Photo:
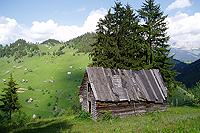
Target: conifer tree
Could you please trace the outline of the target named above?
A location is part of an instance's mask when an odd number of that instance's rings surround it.
[[[175,74],[175,72],[171,69],[173,65],[171,59],[173,58],[168,56],[170,51],[168,42],[169,38],[166,31],[168,29],[166,21],[167,15],[164,15],[160,8],[160,5],[156,4],[154,0],[145,0],[145,2],[142,7],[138,12],[142,22],[144,23],[142,24],[143,30],[143,36],[146,47],[145,52],[146,68],[155,68],[159,69],[165,81],[169,86],[171,82],[172,84]]]
[[[90,55],[92,58],[94,67],[95,66],[99,66],[111,68],[135,69],[139,69],[142,65],[143,50],[141,41],[143,40],[140,35],[140,30],[139,21],[137,17],[134,13],[132,8],[128,5],[127,4],[124,8],[120,2],[116,2],[114,7],[110,9],[104,19],[100,19],[100,20],[97,26],[98,28],[96,32],[97,34],[97,42],[92,45],[92,52]]]
[[[6,88],[3,88],[3,94],[0,95],[1,96],[0,99],[0,110],[7,114],[8,118],[8,119],[12,119],[11,118],[13,112],[18,110],[20,109],[20,105],[18,101],[18,97],[17,92],[18,88],[17,85],[14,80],[12,76],[12,74],[11,74],[8,82],[4,84],[8,85],[7,86]]]

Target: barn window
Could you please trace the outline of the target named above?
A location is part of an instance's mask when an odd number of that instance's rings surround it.
[[[91,107],[92,109],[91,105],[92,107],[91,101],[88,101],[89,106],[88,104],[89,108],[88,112],[91,113]]]

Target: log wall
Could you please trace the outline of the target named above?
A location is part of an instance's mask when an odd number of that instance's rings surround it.
[[[89,110],[89,102],[91,102],[91,114],[93,118],[93,119],[97,119],[97,116],[96,103],[93,93],[90,88],[90,92],[88,92],[88,86],[89,88],[88,84],[89,86],[88,77],[86,73],[85,73],[83,81],[80,89],[80,93],[79,95],[81,100],[80,100],[82,108],[82,110],[87,111],[85,112],[89,112],[90,108]]]
[[[156,110],[165,111],[166,109],[166,105],[168,104],[164,103],[162,104],[154,103],[138,102],[130,101],[132,102],[124,102],[114,103],[98,102],[96,103],[96,107],[98,116],[102,114],[100,112],[104,110],[109,111],[111,111],[113,115],[122,117],[125,116],[135,114],[142,114],[147,112],[151,112]]]
[[[87,92],[87,88],[88,78],[86,73],[85,72],[84,77],[80,88],[80,92],[79,95],[82,108],[82,110],[87,111],[88,111],[88,107]]]

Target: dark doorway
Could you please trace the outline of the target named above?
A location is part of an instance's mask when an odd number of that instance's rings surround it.
[[[91,113],[91,101],[88,101],[89,105],[89,113]]]

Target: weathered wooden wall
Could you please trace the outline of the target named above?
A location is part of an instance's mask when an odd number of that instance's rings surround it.
[[[154,103],[138,102],[134,102],[132,101],[130,102],[118,102],[120,103],[98,102],[96,103],[96,107],[98,115],[98,117],[101,113],[100,112],[104,110],[109,111],[111,111],[113,115],[119,116],[123,117],[124,116],[135,114],[140,114],[148,112],[151,112],[156,110],[165,111],[166,109],[166,103],[162,104]]]
[[[80,89],[80,91],[79,95],[82,108],[82,110],[87,111],[88,111],[88,105],[87,101],[88,103],[87,96],[87,84],[88,80],[87,73],[85,73],[84,76]]]
[[[79,94],[81,101],[82,110],[87,111],[85,112],[89,112],[89,102],[91,102],[91,114],[94,119],[97,119],[96,103],[96,102],[92,91],[88,92],[88,77],[86,73],[85,73],[84,77],[80,90],[80,94]]]

